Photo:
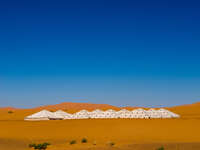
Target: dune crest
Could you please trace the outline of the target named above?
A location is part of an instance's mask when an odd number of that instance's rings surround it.
[[[0,107],[0,110],[5,111],[17,111],[17,110],[21,111],[26,110],[27,112],[30,111],[36,112],[40,110],[46,109],[52,111],[61,110],[59,109],[64,110],[70,112],[74,112],[79,111],[83,109],[90,111],[97,109],[105,110],[110,109],[118,110],[122,109],[126,109],[131,110],[139,108],[137,107],[131,106],[119,107],[107,104],[102,104],[84,103],[67,102],[63,102],[63,103],[52,105],[39,106],[39,107],[25,109],[10,107]],[[171,111],[181,115],[182,116],[200,118],[200,102],[195,102],[197,103],[181,105],[172,107],[165,107]],[[140,108],[146,109],[148,108],[141,107]]]
[[[66,102],[62,103],[53,105],[49,105],[37,107],[33,109],[43,109],[54,110],[52,111],[61,109],[64,110],[76,110],[74,111],[85,109],[89,110],[100,109],[106,110],[107,109],[119,109],[118,107],[106,104],[100,104],[84,103],[77,103],[70,102]]]

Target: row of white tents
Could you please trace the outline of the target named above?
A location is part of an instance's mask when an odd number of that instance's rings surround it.
[[[106,111],[104,111],[97,109],[91,112],[90,112],[86,110],[82,110],[73,114],[68,113],[61,110],[59,110],[55,112],[51,112],[47,110],[43,110],[41,111],[26,117],[25,120],[57,120],[76,119],[100,119],[119,118],[139,118],[143,119],[158,118],[178,118],[181,116],[168,110],[164,109],[163,108],[158,110],[153,109],[145,110],[140,108],[131,111],[124,109],[117,111],[110,109]]]

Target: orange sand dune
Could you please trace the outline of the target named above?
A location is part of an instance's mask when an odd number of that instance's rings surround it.
[[[70,113],[73,113],[83,109],[89,110],[90,111],[96,109],[103,109],[101,110],[113,109],[117,110],[124,109],[132,110],[140,107],[130,107],[132,106],[124,107],[118,107],[106,104],[98,104],[82,103],[78,103],[67,102],[63,103],[54,105],[50,105],[42,106],[30,109],[19,109],[11,107],[1,108],[0,109],[0,116],[1,114],[0,120],[23,120],[24,117],[31,114],[43,109],[45,109],[53,111],[60,109],[64,110]],[[184,105],[166,108],[176,113],[181,115],[184,118],[200,118],[200,102],[192,104]],[[11,110],[16,113],[10,114],[7,112]],[[149,108],[145,108],[141,107],[144,109],[148,109]],[[154,108],[157,109],[159,108]]]
[[[8,111],[17,110],[17,108],[11,107],[0,107],[0,110],[4,110]]]
[[[200,118],[200,102],[196,102],[198,103],[183,105],[177,106],[169,108],[168,109],[174,112],[179,114],[184,117],[195,118]]]
[[[76,103],[70,102],[66,102],[64,103],[57,104],[55,105],[51,105],[43,106],[35,108],[36,109],[41,109],[56,110],[60,109],[65,110],[78,110],[85,109],[89,110],[100,109],[119,109],[116,107],[111,105],[105,104],[99,104],[83,103]]]
[[[28,144],[34,142],[41,142],[43,141],[53,143],[48,150],[65,150],[69,149],[74,150],[106,150],[104,149],[110,150],[114,149],[123,150],[130,150],[134,149],[139,150],[147,150],[145,149],[155,150],[156,147],[164,145],[166,146],[167,150],[178,150],[180,146],[181,150],[200,150],[200,103],[173,107],[168,109],[182,115],[180,119],[152,119],[148,120],[142,119],[119,119],[75,120],[53,121],[41,121],[35,122],[23,121],[24,117],[38,111],[38,109],[63,109],[69,111],[81,109],[96,109],[97,107],[101,109],[106,109],[110,108],[115,109],[120,109],[114,106],[106,105],[84,104],[81,103],[77,105],[73,103],[64,103],[54,106],[46,106],[35,109],[19,109],[13,110],[13,113],[8,113],[8,109],[0,109],[0,150],[28,150]],[[83,144],[79,141],[85,136],[88,140],[88,144]],[[78,144],[72,145],[68,144],[72,140],[76,140]],[[113,142],[116,144],[113,148],[108,145],[109,142]],[[132,109],[132,107],[128,107],[128,109]],[[98,144],[93,145],[94,142]]]
[[[34,142],[49,142],[53,145],[48,150],[65,150],[69,149],[73,150],[80,149],[94,149],[99,148],[104,149],[108,149],[108,143],[113,142],[116,144],[114,149],[123,149],[127,150],[129,145],[138,144],[150,144],[159,143],[162,145],[168,143],[174,144],[181,143],[199,143],[199,149],[200,147],[200,119],[163,119],[143,120],[131,119],[133,120],[125,119],[107,119],[109,120],[101,119],[97,120],[75,120],[53,121],[25,122],[27,121],[0,121],[0,126],[1,130],[0,135],[0,149],[4,147],[4,150],[13,150],[15,144],[15,150],[24,150],[28,148],[28,144]],[[88,143],[84,145],[80,142],[83,137],[85,137],[88,139]],[[72,145],[68,143],[72,140],[76,140],[78,144]],[[93,144],[94,142],[98,144],[95,147]]]

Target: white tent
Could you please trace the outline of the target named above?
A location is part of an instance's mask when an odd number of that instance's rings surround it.
[[[119,116],[117,112],[114,110],[111,109],[107,110],[104,112],[105,118],[119,118]]]
[[[181,116],[179,115],[174,113],[168,110],[162,108],[158,110],[161,114],[162,118],[178,118]]]
[[[76,119],[86,119],[90,118],[90,112],[89,112],[86,110],[82,110],[78,112],[74,114],[73,113],[73,118]]]
[[[158,111],[152,108],[146,111],[146,112],[150,118],[161,118],[161,113]]]
[[[73,115],[72,117],[72,114],[70,114],[61,110],[59,110],[53,113],[57,116],[59,116],[63,119],[72,119]]]
[[[106,118],[104,111],[97,109],[89,113],[90,118],[96,118],[94,119],[101,118]]]
[[[37,120],[35,121],[40,120],[56,120],[63,119],[59,116],[58,116],[51,112],[47,110],[43,110],[41,111],[26,117],[24,120],[33,120],[31,121]]]
[[[132,118],[147,118],[145,119],[149,118],[149,116],[146,111],[146,110],[139,108],[140,109],[136,109],[132,111]]]
[[[120,119],[121,118],[132,118],[132,112],[126,109],[123,109],[117,112],[117,113]]]
[[[144,119],[151,118],[178,118],[181,116],[165,109],[154,110],[156,109],[150,109],[146,111],[146,110],[140,108],[132,111],[131,111],[124,109],[117,111],[110,109],[106,111],[104,111],[97,109],[91,112],[89,112],[86,110],[82,110],[74,114],[70,114],[65,112],[61,110],[59,110],[53,113],[49,111],[45,110],[43,110],[39,112],[26,117],[24,120],[53,120],[72,119],[79,119],[98,118],[146,118]]]

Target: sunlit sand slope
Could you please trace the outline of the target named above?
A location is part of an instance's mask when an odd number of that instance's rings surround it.
[[[151,120],[126,120],[119,119],[115,120],[77,120],[55,121],[32,122],[18,121],[0,121],[0,126],[1,130],[0,135],[0,139],[15,141],[15,143],[22,147],[25,142],[27,144],[32,142],[49,141],[54,145],[50,149],[61,149],[65,147],[69,147],[69,141],[75,139],[79,143],[75,146],[72,146],[72,148],[82,148],[82,144],[80,144],[81,138],[86,137],[90,143],[86,144],[91,146],[95,140],[98,146],[104,146],[110,141],[114,142],[119,146],[130,144],[139,143],[200,143],[200,120],[196,119],[169,119],[163,120],[159,119]]]
[[[49,147],[49,150],[63,150],[67,149],[76,150],[89,150],[93,149],[100,150],[112,149],[125,150],[155,150],[155,148],[164,145],[169,150],[200,150],[200,103],[195,104],[173,107],[169,109],[181,115],[181,119],[152,119],[148,120],[142,119],[127,119],[81,120],[48,121],[33,122],[23,121],[24,117],[38,111],[38,109],[12,109],[13,113],[8,113],[9,109],[0,109],[0,150],[28,150],[28,144],[34,142],[49,142],[53,145]],[[83,137],[88,138],[88,143],[84,144],[80,142]],[[76,140],[78,144],[72,145],[68,144],[72,140]],[[108,142],[113,142],[115,143],[114,147],[109,146]],[[69,113],[75,111],[75,109],[71,110],[68,109]]]
[[[200,102],[192,104],[191,104],[179,106],[173,107],[168,109],[175,112],[179,114],[184,117],[189,118],[200,118]]]

